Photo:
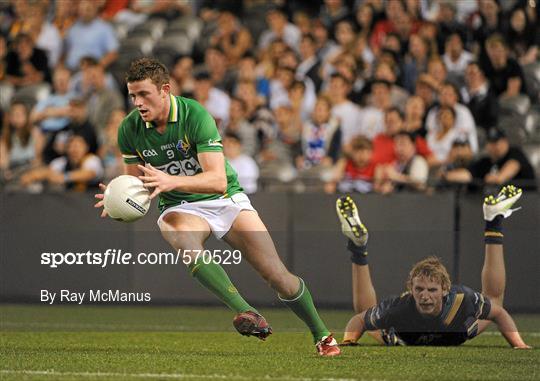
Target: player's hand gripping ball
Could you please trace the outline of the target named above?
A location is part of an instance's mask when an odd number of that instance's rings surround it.
[[[151,203],[149,191],[144,186],[143,182],[136,177],[128,175],[122,175],[113,179],[108,185],[104,193],[104,209],[110,217],[116,220],[124,222],[132,222],[141,218],[147,213]]]

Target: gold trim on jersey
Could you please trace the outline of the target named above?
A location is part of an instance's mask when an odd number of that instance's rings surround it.
[[[503,234],[499,232],[495,232],[487,231],[486,233],[485,231],[485,236],[488,237],[503,237]]]
[[[169,118],[169,122],[174,122],[174,123],[178,122],[178,106],[176,100],[176,98],[171,94],[170,93],[171,105],[171,109]]]
[[[464,294],[462,293],[458,293],[455,298],[453,302],[452,306],[447,316],[444,321],[444,324],[448,326],[452,322],[456,315],[462,303],[464,298]]]
[[[485,303],[485,299],[483,295],[483,294],[480,293],[479,296],[480,300],[479,303],[478,312],[476,316],[477,318],[481,316],[483,312],[483,310]]]
[[[178,122],[178,106],[176,100],[176,99],[171,93],[170,96],[170,101],[171,103],[169,117],[168,123],[174,123]],[[146,129],[147,128],[154,128],[155,126],[156,125],[151,122],[145,122]]]
[[[478,320],[474,320],[476,321],[467,329],[467,336],[470,337],[471,337],[472,332],[478,329]]]

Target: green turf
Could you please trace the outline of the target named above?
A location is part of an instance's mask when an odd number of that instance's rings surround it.
[[[222,308],[77,306],[24,306],[0,305],[0,380],[134,380],[138,379],[195,380],[199,379],[244,380],[353,380],[540,380],[540,350],[520,351],[510,349],[500,335],[483,335],[461,347],[447,348],[416,347],[388,348],[375,345],[366,337],[360,347],[343,348],[343,355],[336,358],[319,358],[315,353],[309,335],[305,333],[299,320],[286,310],[276,309],[261,309],[274,328],[275,334],[266,342],[240,336],[234,332],[231,323],[232,313]],[[536,347],[540,347],[540,316],[527,315],[516,318],[526,341]],[[338,336],[350,316],[350,311],[322,311],[322,315]]]

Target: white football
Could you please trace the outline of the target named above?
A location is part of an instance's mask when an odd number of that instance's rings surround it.
[[[108,185],[104,193],[104,208],[110,217],[116,220],[124,222],[132,222],[141,218],[147,213],[151,203],[149,191],[144,186],[142,181],[134,176],[126,175],[122,175],[113,179]]]

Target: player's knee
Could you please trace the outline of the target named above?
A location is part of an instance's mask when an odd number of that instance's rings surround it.
[[[160,224],[161,233],[164,239],[175,249],[197,249],[202,247],[204,240],[204,234],[201,232],[193,232],[189,227],[184,224],[171,224],[164,220]]]

